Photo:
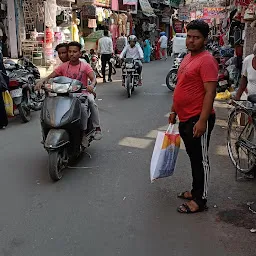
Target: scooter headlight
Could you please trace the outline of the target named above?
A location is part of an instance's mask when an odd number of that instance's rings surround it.
[[[64,93],[65,93],[69,92],[70,84],[70,83],[63,84],[55,83],[53,81],[52,86],[52,91],[56,93],[61,93],[59,94]]]
[[[126,63],[126,68],[130,69],[133,68],[133,63]]]

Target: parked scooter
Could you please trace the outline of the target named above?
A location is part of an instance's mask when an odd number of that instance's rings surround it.
[[[171,69],[167,75],[166,78],[166,84],[168,88],[172,91],[174,91],[175,87],[176,87],[177,79],[178,70],[181,63],[184,58],[185,57],[187,53],[185,52],[181,53],[174,59],[173,65]]]
[[[124,63],[122,67],[122,70],[123,86],[126,88],[128,97],[129,98],[131,97],[132,93],[135,89],[136,86],[138,86],[139,78],[139,74],[138,74],[136,65],[137,61],[137,60],[132,59],[128,58],[124,60]]]
[[[31,109],[36,111],[41,109],[42,103],[44,99],[44,94],[40,94],[40,92],[35,93],[34,90],[35,82],[35,78],[34,73],[37,77],[41,76],[37,68],[32,66],[28,67],[22,66],[16,63],[11,60],[4,60],[4,64],[7,74],[9,78],[9,82],[8,86],[9,88],[10,94],[13,100],[13,105],[14,113],[17,108],[23,122],[29,122],[31,118],[31,112],[30,114]]]
[[[232,85],[229,82],[229,74],[225,66],[226,65],[221,64],[219,65],[218,80],[217,89],[217,93],[224,92]]]
[[[88,100],[86,94],[81,94],[80,98],[73,96],[73,93],[80,93],[83,85],[80,81],[71,79],[66,77],[56,77],[43,87],[45,91],[56,95],[52,96],[46,97],[41,112],[41,124],[43,136],[43,143],[44,147],[48,153],[49,159],[49,173],[52,180],[57,181],[61,179],[63,175],[63,171],[67,166],[69,162],[78,158],[85,149],[84,145],[82,146],[83,131],[81,129],[81,102],[86,103]],[[88,111],[88,128],[86,132],[88,144],[88,148],[93,140],[94,130],[90,116],[90,111]]]

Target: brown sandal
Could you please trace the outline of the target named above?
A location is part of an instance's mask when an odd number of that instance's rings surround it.
[[[185,203],[183,204],[177,208],[177,211],[180,213],[184,213],[188,214],[200,212],[207,211],[208,209],[209,208],[205,205],[201,207],[200,206],[197,210],[193,211],[192,212],[191,208]]]

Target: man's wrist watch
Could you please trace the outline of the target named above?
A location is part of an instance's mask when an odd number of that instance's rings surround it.
[[[174,111],[170,112],[170,115],[175,114],[176,116],[176,112],[172,112]]]

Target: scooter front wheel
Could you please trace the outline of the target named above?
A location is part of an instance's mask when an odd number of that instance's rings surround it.
[[[126,79],[125,84],[127,92],[128,98],[130,98],[132,93],[132,86],[130,81],[131,79],[129,75]]]
[[[63,177],[63,167],[64,169],[63,160],[63,156],[62,152],[58,151],[49,151],[48,156],[49,154],[49,174],[51,179],[55,182],[59,180]]]

